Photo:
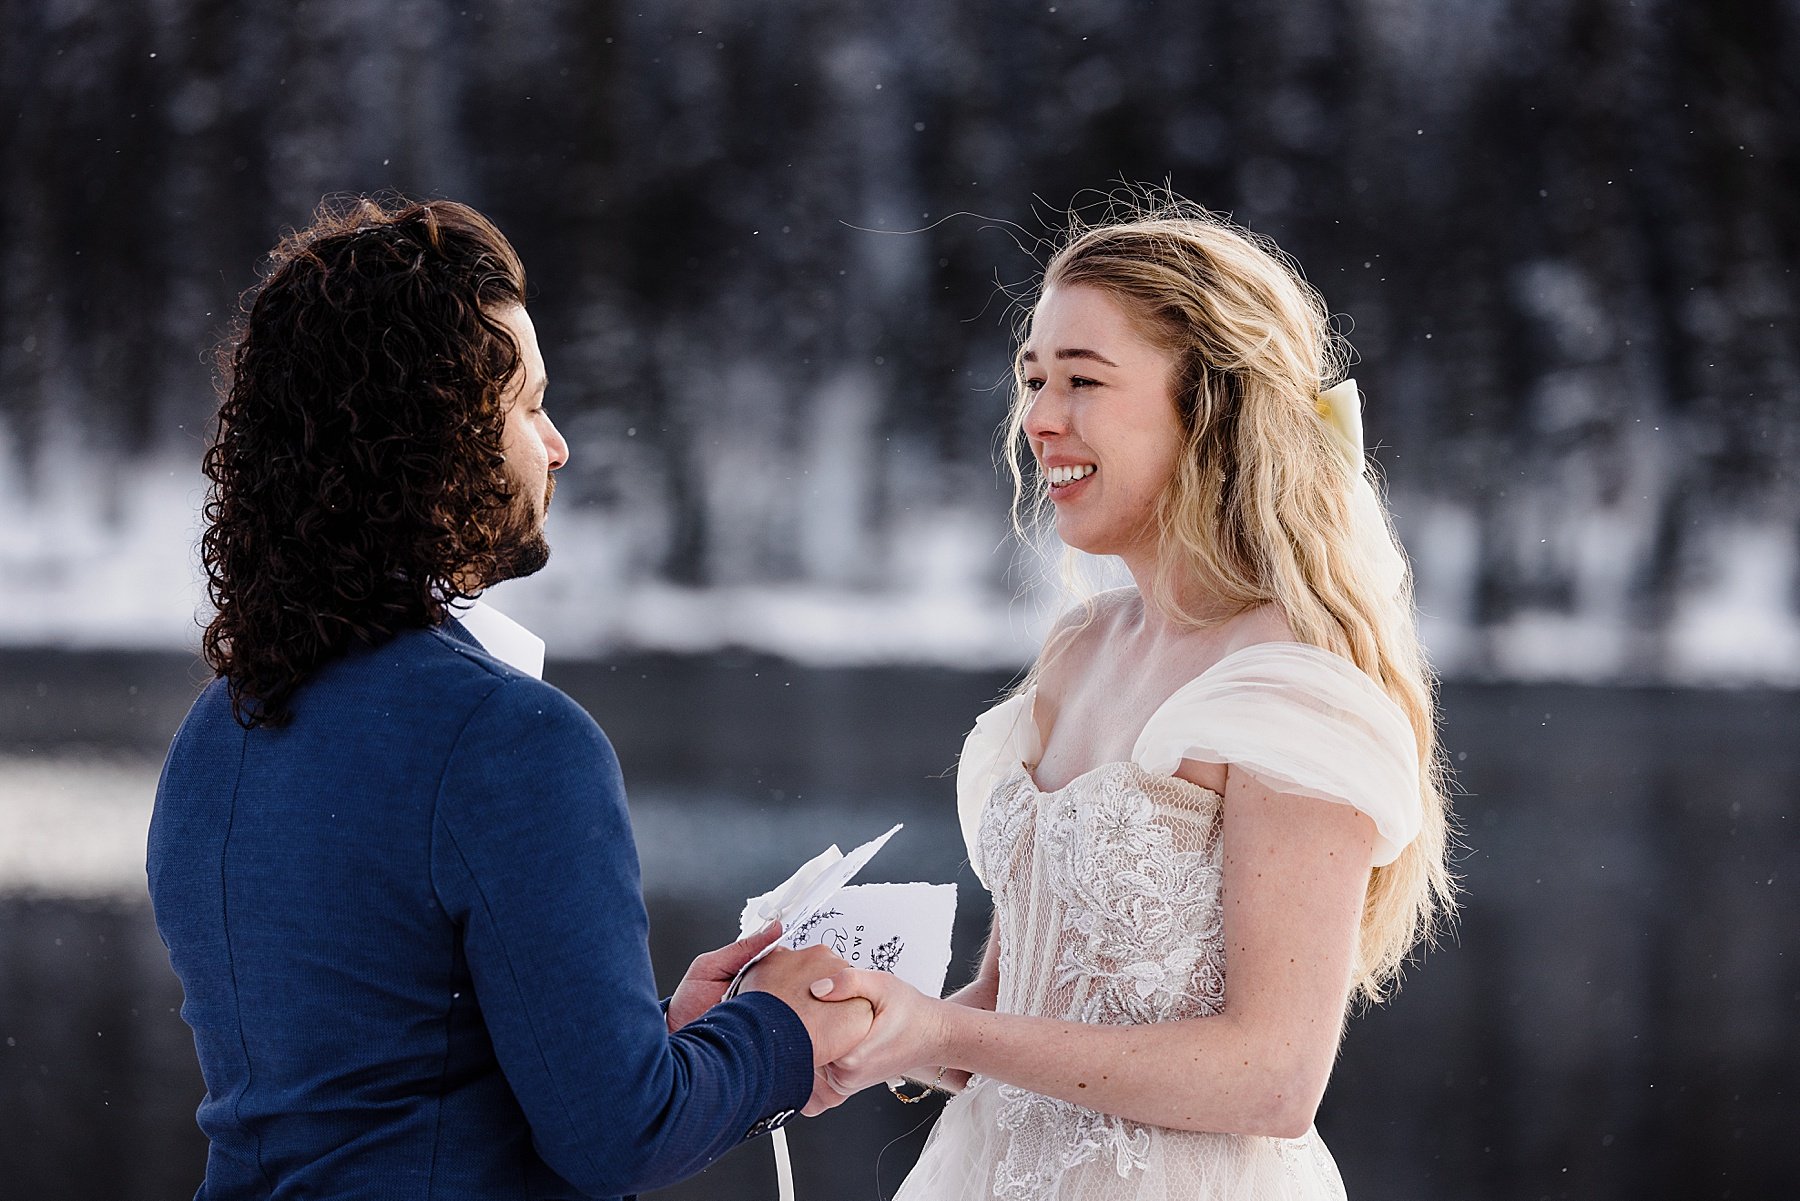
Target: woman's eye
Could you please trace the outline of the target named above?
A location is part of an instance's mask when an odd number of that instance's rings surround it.
[[[1024,388],[1030,392],[1035,392],[1041,390],[1045,383],[1045,380],[1038,378],[1029,378],[1024,381]]]
[[[1097,386],[1098,382],[1089,378],[1076,376],[1071,378],[1070,383],[1071,388],[1079,388]]]

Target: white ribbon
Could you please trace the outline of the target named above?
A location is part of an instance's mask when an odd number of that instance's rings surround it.
[[[1319,394],[1315,403],[1315,408],[1335,437],[1347,465],[1355,475],[1362,474],[1365,462],[1359,389],[1353,379],[1346,379],[1333,387]]]
[[[1360,393],[1354,379],[1347,379],[1318,395],[1315,406],[1337,446],[1352,477],[1351,513],[1352,533],[1365,560],[1372,566],[1378,585],[1387,597],[1399,594],[1407,568],[1406,560],[1394,544],[1381,503],[1367,475],[1363,436]]]
[[[771,1137],[775,1161],[779,1201],[795,1201],[793,1173],[786,1135],[785,1127],[780,1127],[771,1132]]]

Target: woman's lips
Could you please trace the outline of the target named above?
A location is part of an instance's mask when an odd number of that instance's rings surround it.
[[[1044,468],[1044,473],[1050,497],[1054,500],[1069,500],[1084,490],[1097,471],[1097,467],[1092,464],[1071,464]]]

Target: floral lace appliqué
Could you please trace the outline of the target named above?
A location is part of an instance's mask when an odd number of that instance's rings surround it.
[[[1080,1007],[1066,1016],[1089,1022],[1136,1024],[1215,1013],[1223,1007],[1224,949],[1219,900],[1221,878],[1216,833],[1217,795],[1196,788],[1206,811],[1166,813],[1143,788],[1141,771],[1104,771],[1079,800],[1043,807],[1038,829],[1049,890],[1064,909],[1064,934],[1055,966],[1058,983],[1070,985]]]
[[[1217,794],[1183,782],[1149,775],[1132,763],[1099,768],[1055,793],[1041,793],[1022,770],[997,786],[983,813],[979,842],[1001,928],[1001,1009],[1101,1024],[1138,1024],[1213,1014],[1223,1008],[1225,956],[1221,918]],[[1106,1160],[1123,1178],[1145,1167],[1153,1139],[1145,1125],[1003,1084],[996,1119],[1009,1138],[994,1178],[994,1195],[1011,1201],[1054,1196],[1058,1177],[1080,1164]],[[1037,889],[1029,887],[1035,865]]]
[[[993,1195],[1002,1201],[1036,1201],[1054,1195],[1057,1179],[1071,1167],[1095,1160],[1110,1160],[1121,1179],[1144,1167],[1150,1148],[1150,1134],[1141,1125],[1009,1085],[1000,1085],[999,1126],[1014,1134],[1008,1153],[996,1168]],[[1035,1146],[1041,1150],[1038,1154],[1021,1154],[1022,1149]]]

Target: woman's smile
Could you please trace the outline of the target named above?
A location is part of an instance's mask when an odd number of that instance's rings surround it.
[[[1083,485],[1099,470],[1092,463],[1061,466],[1045,466],[1044,473],[1052,500],[1061,501],[1069,499],[1083,491]]]

